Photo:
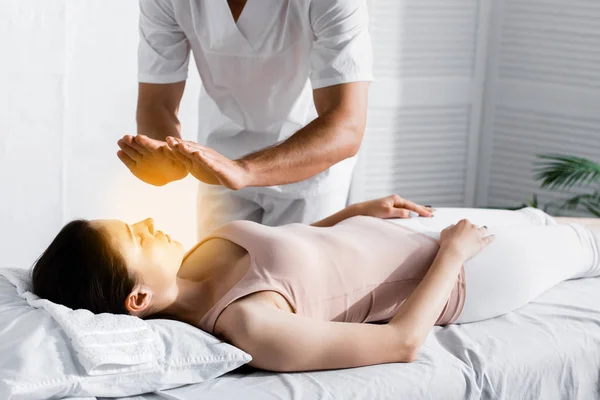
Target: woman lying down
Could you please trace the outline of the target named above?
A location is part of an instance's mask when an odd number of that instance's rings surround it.
[[[249,365],[271,371],[300,371],[344,368],[383,363],[414,361],[432,326],[479,321],[501,315],[521,307],[562,280],[600,276],[600,219],[554,219],[541,211],[528,208],[518,211],[465,209],[457,223],[436,231],[427,228],[444,210],[432,211],[394,195],[379,199],[358,203],[311,225],[296,223],[273,227],[246,220],[233,221],[216,228],[189,251],[154,226],[151,218],[131,225],[119,220],[76,220],[67,224],[36,262],[33,272],[33,290],[39,296],[75,309],[85,308],[95,312],[125,313],[143,318],[154,317],[177,319],[204,330],[249,353],[253,358]],[[408,209],[423,217],[402,220]],[[468,213],[480,227],[463,218]]]

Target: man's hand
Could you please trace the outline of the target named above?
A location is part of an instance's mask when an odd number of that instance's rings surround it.
[[[191,141],[185,141],[178,138],[171,137],[167,137],[167,143],[172,150],[172,154],[179,160],[186,165],[189,172],[199,180],[208,184],[217,185],[222,185],[233,190],[238,190],[249,185],[251,174],[240,160],[231,160],[212,149]]]
[[[384,219],[393,218],[409,218],[411,211],[417,212],[419,216],[428,217],[433,216],[433,211],[431,208],[419,205],[403,198],[396,194],[395,194],[382,198],[363,202],[355,204],[355,207],[360,211],[360,215],[364,215],[376,217]]]
[[[185,178],[188,174],[188,170],[185,164],[173,156],[170,156],[171,150],[165,142],[153,139],[143,135],[138,135],[134,137],[130,135],[126,135],[116,143],[121,149],[116,153],[119,158],[136,177],[145,182],[155,186],[163,186],[170,182],[179,180]]]

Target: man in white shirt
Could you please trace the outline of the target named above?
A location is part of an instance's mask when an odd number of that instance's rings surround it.
[[[200,237],[218,226],[231,220],[246,219],[273,226],[296,222],[312,223],[345,207],[352,173],[366,124],[368,89],[372,76],[372,54],[368,25],[367,4],[361,0],[140,0],[139,91],[137,115],[138,135],[120,138],[118,156],[134,175],[146,182],[159,186],[185,177],[190,173],[201,181],[198,199],[198,233]],[[187,76],[191,49],[203,84],[199,105],[199,124],[198,143],[180,140],[180,126],[177,115]]]

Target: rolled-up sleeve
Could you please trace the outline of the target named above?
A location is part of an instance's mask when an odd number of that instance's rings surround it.
[[[351,82],[373,80],[372,67],[372,51],[371,40],[368,28],[369,19],[367,6],[365,0],[312,0],[310,7],[310,15],[313,32],[315,37],[311,57],[311,67],[310,78],[313,89]]]
[[[145,83],[171,83],[183,81],[187,79],[190,54],[190,45],[184,33],[176,21],[171,0],[139,0],[140,11],[139,30],[138,65],[138,81]]]

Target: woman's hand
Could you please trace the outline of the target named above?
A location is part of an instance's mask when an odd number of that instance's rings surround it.
[[[440,249],[444,248],[456,253],[465,261],[473,257],[480,252],[493,241],[494,235],[485,236],[487,232],[487,227],[478,227],[466,219],[462,219],[458,223],[451,225],[442,231],[440,235]]]
[[[358,203],[354,206],[359,210],[360,215],[372,216],[384,219],[393,218],[409,218],[411,211],[418,213],[419,216],[429,217],[433,216],[433,210],[428,207],[418,205],[395,194],[382,198]]]
[[[155,186],[163,186],[170,182],[179,180],[185,178],[188,174],[188,169],[182,162],[169,155],[171,151],[166,142],[161,141],[150,138],[144,135],[138,135],[134,137],[130,135],[126,135],[116,143],[122,149],[117,152],[118,157],[136,177],[145,182]]]

